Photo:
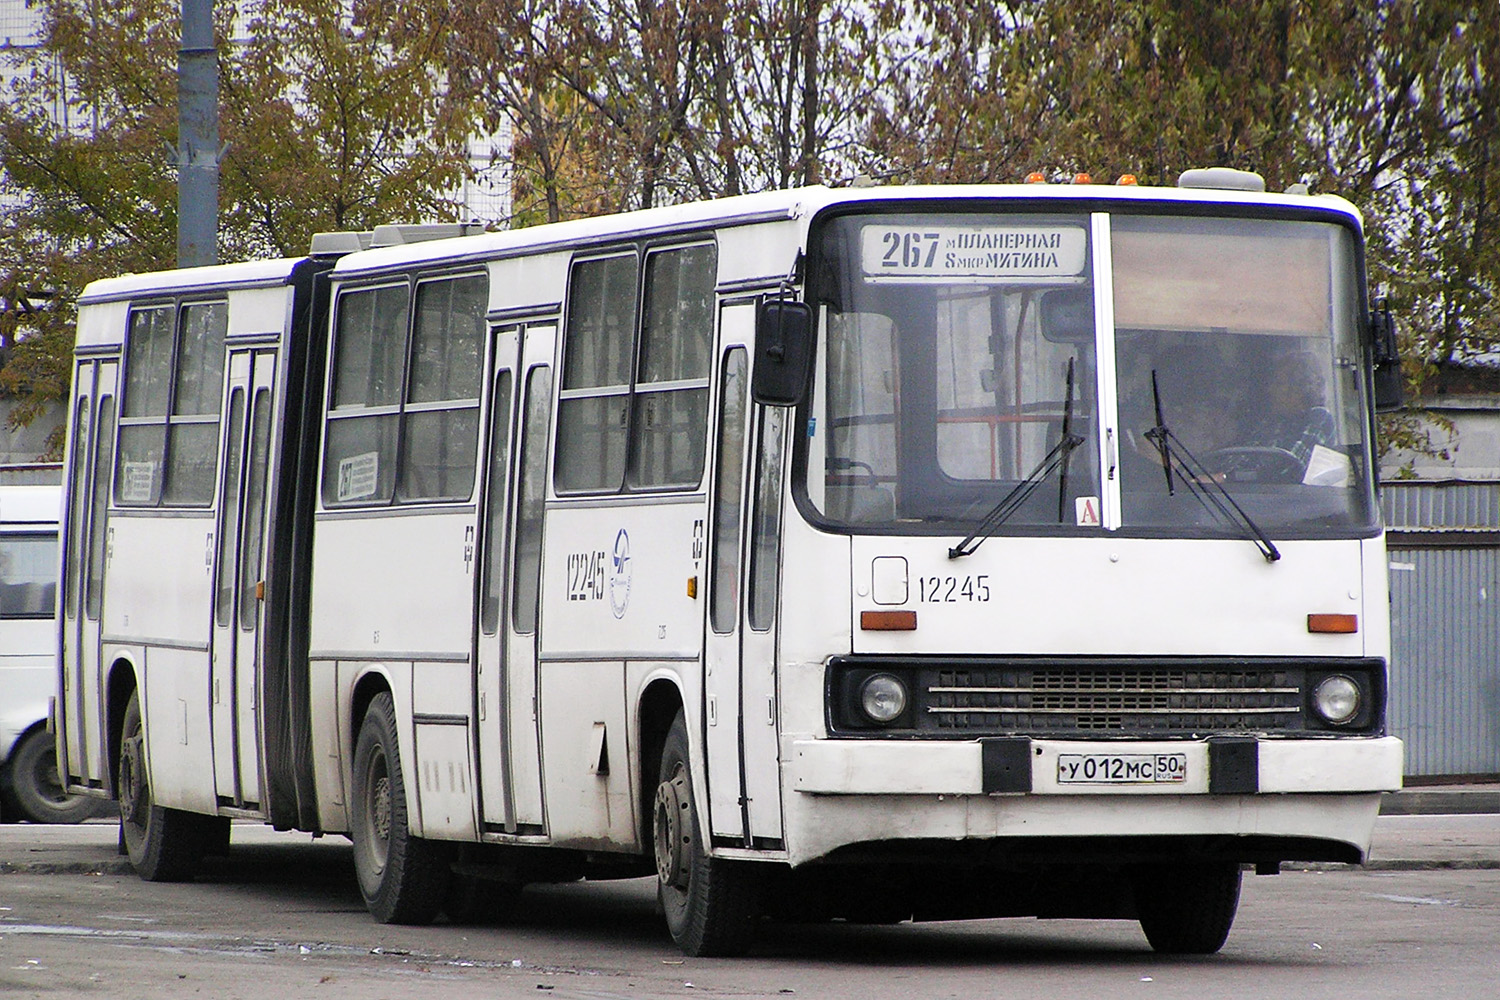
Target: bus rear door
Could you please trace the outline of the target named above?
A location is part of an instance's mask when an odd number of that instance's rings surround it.
[[[75,374],[67,514],[63,612],[63,670],[59,716],[63,730],[58,752],[66,758],[64,784],[75,781],[98,787],[104,783],[107,766],[103,756],[102,728],[89,725],[89,719],[103,723],[101,704],[103,682],[99,664],[108,506],[112,482],[117,400],[118,360],[81,360]]]

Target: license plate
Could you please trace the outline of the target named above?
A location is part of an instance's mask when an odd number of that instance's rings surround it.
[[[1184,783],[1187,776],[1187,764],[1186,753],[1163,754],[1063,754],[1058,757],[1058,783],[1063,784],[1135,784]]]

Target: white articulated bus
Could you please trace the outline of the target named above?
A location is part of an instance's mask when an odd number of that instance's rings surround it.
[[[428,240],[400,228],[351,253],[111,279],[89,287],[81,304],[69,460],[59,750],[72,787],[119,796],[129,857],[147,879],[185,878],[234,817],[352,838],[361,892],[379,921],[463,920],[510,901],[525,882],[656,874],[670,933],[690,955],[747,948],[758,920],[1075,916],[1138,919],[1157,950],[1206,953],[1222,946],[1236,910],[1242,866],[1273,873],[1284,860],[1362,860],[1383,791],[1400,787],[1402,747],[1384,728],[1389,614],[1374,477],[1373,416],[1395,373],[1390,315],[1366,300],[1360,216],[1337,197],[1265,194],[1254,174],[1191,171],[1176,188],[1080,185],[801,189],[492,234]]]

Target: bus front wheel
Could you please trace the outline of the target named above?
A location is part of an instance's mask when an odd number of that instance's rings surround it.
[[[707,854],[701,833],[705,825],[692,795],[687,732],[683,713],[678,713],[664,743],[653,811],[653,837],[658,878],[658,895],[671,936],[684,953],[693,957],[743,954],[752,943],[757,900],[755,872],[749,863],[712,858]]]
[[[132,693],[124,714],[116,786],[121,816],[121,839],[131,864],[143,880],[154,882],[191,881],[218,818],[198,815],[155,804],[148,775],[143,721],[138,692]]]
[[[1211,954],[1220,950],[1226,940],[1236,915],[1241,886],[1241,871],[1238,864],[1230,862],[1151,866],[1136,872],[1135,895],[1139,921],[1146,936],[1155,951],[1166,954]]]
[[[390,693],[382,692],[371,701],[359,732],[354,762],[351,832],[356,873],[362,895],[371,914],[381,923],[429,924],[443,907],[450,876],[449,850],[443,845],[410,834],[407,805],[398,741],[394,706]]]

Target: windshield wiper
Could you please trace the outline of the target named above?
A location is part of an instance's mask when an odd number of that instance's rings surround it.
[[[1143,435],[1156,447],[1161,457],[1169,495],[1175,495],[1174,471],[1191,494],[1214,516],[1243,528],[1268,562],[1275,562],[1281,558],[1279,551],[1266,534],[1240,506],[1227,489],[1165,425],[1156,372],[1151,373],[1156,425]]]
[[[1000,526],[1021,507],[1034,491],[1055,471],[1061,470],[1059,476],[1058,522],[1062,523],[1065,517],[1065,507],[1069,458],[1074,449],[1083,443],[1084,438],[1072,433],[1074,385],[1074,360],[1070,358],[1067,365],[1065,406],[1060,440],[1027,476],[1015,485],[986,515],[966,538],[948,551],[949,558],[954,559],[972,554],[992,531]]]

